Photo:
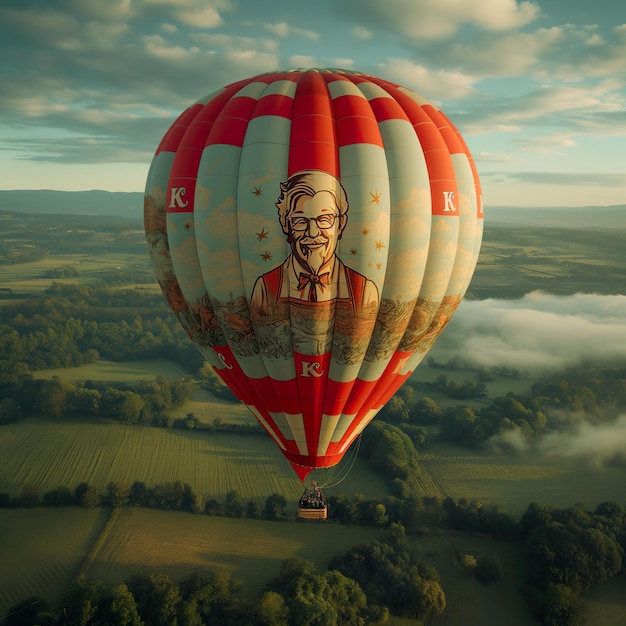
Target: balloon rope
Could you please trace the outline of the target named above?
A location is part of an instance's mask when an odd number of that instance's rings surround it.
[[[357,440],[357,445],[353,447],[352,456],[349,467],[348,467],[343,476],[339,477],[339,479],[334,482],[330,482],[335,476],[329,476],[329,481],[319,487],[326,489],[334,487],[340,484],[347,478],[353,467],[356,461],[360,447],[361,441],[361,433]],[[333,473],[335,468],[332,469]]]

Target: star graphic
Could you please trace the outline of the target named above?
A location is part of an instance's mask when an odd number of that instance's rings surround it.
[[[380,204],[382,194],[376,191],[377,192],[369,192],[371,197],[370,203],[374,203],[378,205]]]
[[[192,228],[192,224],[191,220],[187,220],[186,222],[185,220],[184,226],[185,230],[189,230]]]
[[[255,187],[253,191],[252,190],[253,195],[254,195],[257,197],[262,195],[262,191],[260,187]]]
[[[381,269],[382,265],[381,263],[377,263],[376,265],[376,269],[379,270]]]
[[[357,254],[357,249],[353,248],[352,247],[349,251],[350,254],[354,256],[355,255]]]
[[[270,255],[272,254],[267,251],[265,253],[261,254],[260,255],[263,261],[266,261],[271,260],[272,256]]]
[[[378,250],[380,250],[385,247],[385,245],[383,241],[379,240],[380,241],[376,241],[375,245],[375,249]]]
[[[365,236],[369,233],[369,229],[365,228],[363,228],[361,232]]]
[[[258,240],[260,241],[268,238],[268,233],[269,232],[264,230],[266,229],[262,228],[262,231],[256,233]]]

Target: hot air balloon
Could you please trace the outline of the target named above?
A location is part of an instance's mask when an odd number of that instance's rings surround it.
[[[146,238],[158,281],[169,305],[193,342],[225,383],[249,409],[278,446],[302,481],[313,468],[335,466],[362,431],[416,368],[452,316],[467,288],[477,261],[482,236],[483,212],[479,180],[470,152],[457,130],[437,107],[407,88],[366,74],[334,69],[300,69],[263,74],[235,82],[198,100],[178,117],[160,142],[147,177],[144,212]]]

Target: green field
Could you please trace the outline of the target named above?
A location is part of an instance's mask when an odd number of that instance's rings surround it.
[[[81,571],[87,577],[113,584],[125,580],[133,574],[164,573],[175,581],[201,568],[224,568],[241,581],[244,597],[253,598],[278,571],[281,561],[292,555],[313,561],[322,571],[332,556],[343,552],[353,545],[379,537],[382,531],[366,528],[314,523],[287,523],[201,516],[185,513],[133,508],[123,508],[95,553],[92,549],[105,525],[110,509],[84,509],[70,507],[66,509],[0,509],[0,563],[0,615],[19,600],[32,595],[43,597],[56,606],[66,585]],[[413,536],[411,540],[421,559],[434,565],[440,574],[448,605],[444,614],[430,619],[429,626],[502,626],[529,626],[533,624],[521,593],[522,578],[520,546],[474,534],[435,532]],[[586,600],[589,624],[615,625],[626,623],[626,579],[613,579],[590,593]],[[460,558],[465,553],[495,557],[501,565],[503,580],[489,587],[480,584],[462,569]],[[389,623],[393,626],[409,626],[413,621],[393,618]]]
[[[3,426],[0,442],[0,457],[3,461],[0,477],[0,491],[16,494],[27,483],[33,484],[42,494],[63,484],[72,489],[84,481],[104,491],[110,481],[128,483],[143,481],[149,486],[159,483],[179,481],[190,483],[193,489],[209,498],[223,499],[228,491],[236,490],[246,499],[264,500],[273,493],[283,494],[294,506],[301,494],[302,484],[270,438],[264,435],[244,435],[218,432],[170,430],[144,426],[129,426],[103,420],[88,423],[72,420],[53,421],[30,419],[19,423]],[[388,491],[382,478],[359,461],[341,485],[326,493],[361,493],[368,497],[383,497]],[[317,470],[310,475],[324,485],[331,476],[329,471]]]
[[[109,511],[105,509],[84,509],[76,507],[54,509],[0,509],[0,617],[17,602],[31,596],[40,596],[55,605],[59,602],[67,585],[78,573],[79,569],[91,547],[99,535],[106,521]]]
[[[84,576],[112,584],[125,580],[133,574],[163,573],[176,581],[202,568],[223,568],[242,581],[242,595],[253,600],[269,580],[278,574],[281,562],[292,555],[312,561],[320,571],[325,569],[331,557],[343,553],[352,546],[380,537],[382,531],[367,528],[315,523],[286,523],[212,517],[137,508],[124,508],[83,572]],[[518,548],[486,537],[461,535],[457,533],[435,533],[417,536],[412,540],[422,559],[434,565],[440,573],[450,610],[429,623],[439,626],[466,624],[528,626],[527,610],[518,588],[521,580]],[[58,602],[64,586],[76,575],[99,531],[106,525],[103,514],[108,509],[87,511],[73,507],[65,510],[0,510],[0,531],[6,543],[1,555],[7,567],[0,575],[0,613],[22,598],[33,594],[46,597],[50,602]],[[505,573],[504,581],[492,587],[484,587],[466,574],[460,563],[460,556],[467,552],[497,556]],[[490,605],[490,617],[484,622],[484,608]],[[31,536],[40,537],[33,542],[28,541]]]
[[[519,454],[478,450],[471,450],[450,444],[434,443],[422,454],[422,479],[428,491],[458,499],[462,497],[475,498],[481,502],[495,504],[515,515],[521,515],[530,502],[561,507],[567,507],[579,502],[591,508],[604,501],[626,502],[626,484],[623,467],[615,466],[598,467],[579,460],[552,459],[544,455]]]

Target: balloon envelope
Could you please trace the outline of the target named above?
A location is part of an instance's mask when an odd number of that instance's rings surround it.
[[[199,100],[180,115],[159,144],[147,179],[144,208],[146,237],[157,278],[171,308],[193,342],[225,382],[257,418],[302,479],[313,468],[334,466],[369,422],[411,374],[446,325],[464,295],[477,261],[482,235],[483,212],[479,180],[470,153],[459,133],[441,111],[416,93],[386,80],[350,71],[314,69],[268,73],[233,83]]]

